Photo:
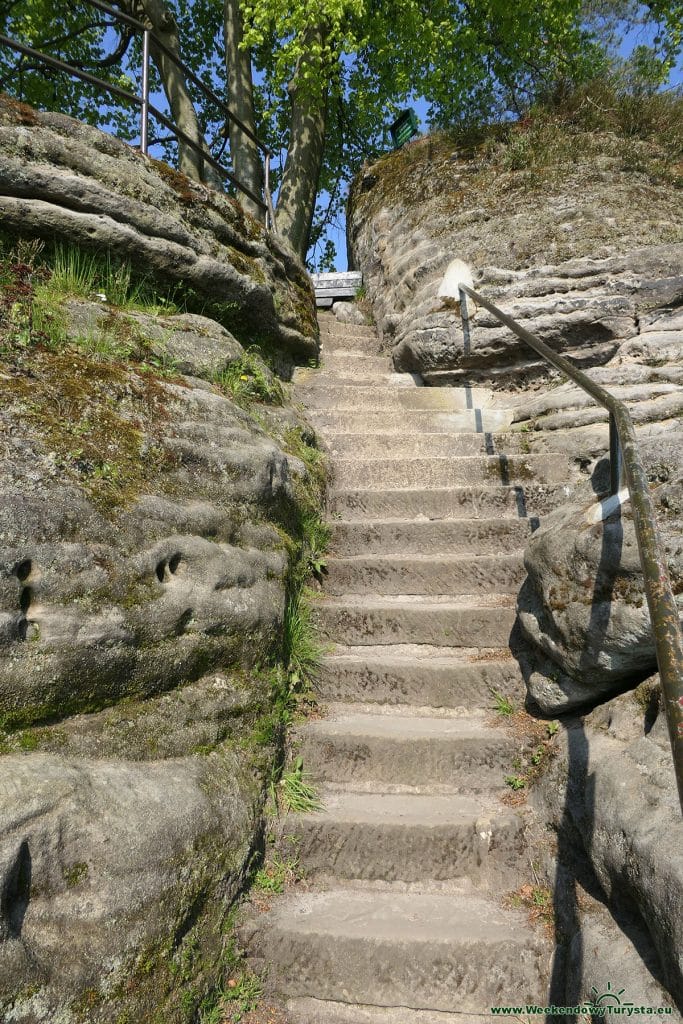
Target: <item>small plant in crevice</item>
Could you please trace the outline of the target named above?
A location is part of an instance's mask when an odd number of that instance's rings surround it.
[[[228,394],[238,405],[247,406],[255,402],[279,406],[284,403],[284,394],[281,382],[272,370],[268,367],[261,354],[255,346],[250,346],[240,359],[234,361],[225,369],[214,375],[213,382]]]
[[[530,921],[535,924],[539,924],[550,934],[554,934],[554,904],[552,890],[535,876],[534,883],[525,883],[516,890],[507,894],[504,901],[505,905],[513,908],[526,910]]]
[[[512,716],[516,711],[516,706],[510,698],[496,691],[491,690],[491,694],[494,700],[493,709],[500,715],[504,717]]]
[[[197,1017],[199,1024],[239,1024],[245,1015],[256,1009],[264,990],[262,979],[251,970],[244,960],[242,954],[237,951],[234,938],[230,936],[226,938],[222,956],[223,974],[222,985],[206,995],[199,1005]],[[233,921],[231,916],[226,927],[232,929]]]
[[[513,759],[509,771],[502,779],[510,791],[504,799],[506,803],[517,804],[524,801],[526,792],[543,775],[557,751],[556,738],[559,728],[559,722],[538,720],[525,711],[513,709],[510,713],[507,709],[510,702],[504,698],[504,710],[500,712],[506,727],[510,729],[513,736],[520,740],[519,752]]]
[[[517,774],[506,775],[504,780],[506,785],[507,785],[514,791],[522,790],[526,784],[525,779],[521,776]]]
[[[303,877],[296,854],[285,857],[275,848],[266,858],[263,864],[254,876],[252,884],[253,889],[265,895],[273,895],[282,893],[287,885],[297,881]],[[294,837],[284,837],[290,839]]]
[[[318,673],[324,650],[316,634],[312,610],[306,589],[292,589],[286,606],[283,629],[283,661],[287,674],[290,692],[294,699],[308,694]]]
[[[283,772],[278,784],[281,804],[285,810],[292,811],[296,813],[308,813],[323,810],[324,808],[315,788],[312,784],[310,774],[305,771],[302,757],[297,757],[290,769]]]

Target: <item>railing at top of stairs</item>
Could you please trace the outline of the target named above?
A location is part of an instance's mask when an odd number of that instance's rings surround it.
[[[190,148],[242,193],[254,202],[265,217],[266,228],[276,232],[275,215],[270,188],[270,165],[272,153],[243,121],[181,60],[162,42],[146,24],[100,0],[84,0],[88,5],[106,14],[114,20],[142,34],[142,75],[141,92],[139,96],[121,87],[106,81],[68,62],[0,34],[0,44],[42,65],[80,79],[140,109],[140,151],[146,156],[148,152],[149,118],[151,116],[175,135],[177,140]],[[264,196],[258,195],[229,171],[221,163],[154,106],[149,99],[150,44],[152,40],[165,57],[178,67],[192,84],[225,115],[225,139],[228,132],[227,124],[232,121],[264,154]]]
[[[659,533],[654,505],[646,472],[639,451],[633,422],[626,405],[597,384],[565,358],[558,354],[478,292],[461,282],[459,286],[461,315],[466,326],[468,318],[467,296],[486,309],[538,354],[581,388],[609,412],[610,497],[615,511],[620,507],[622,497],[621,490],[626,485],[630,499],[648,606],[650,614],[680,802],[683,811],[683,636],[664,549]]]

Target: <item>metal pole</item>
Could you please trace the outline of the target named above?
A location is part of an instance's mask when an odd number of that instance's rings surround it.
[[[623,478],[623,462],[621,446],[616,419],[611,411],[609,417],[609,455],[610,477],[610,496],[614,496],[620,491]]]
[[[142,49],[142,88],[141,105],[140,148],[143,155],[147,155],[148,151],[148,129],[149,107],[149,70],[150,48],[150,31],[146,28],[143,34]]]
[[[268,208],[268,198],[270,194],[270,154],[268,151],[265,156],[264,190],[264,195],[266,199],[266,203],[267,207],[266,211],[265,222],[266,230],[270,230],[271,226],[270,221],[270,212]]]

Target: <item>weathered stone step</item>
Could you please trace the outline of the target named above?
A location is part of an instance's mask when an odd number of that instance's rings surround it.
[[[313,372],[319,373],[332,372],[338,373],[342,376],[368,374],[389,374],[394,372],[389,358],[385,356],[362,353],[352,356],[346,351],[329,351],[325,348],[321,361],[321,369]],[[297,370],[294,377],[296,381]]]
[[[519,816],[492,799],[459,795],[369,793],[327,788],[319,793],[325,809],[319,813],[296,815],[287,828],[298,840],[298,856],[307,878],[318,875],[338,878],[393,881],[445,880],[467,876],[475,882],[505,882],[514,888],[515,863],[523,849],[523,824]]]
[[[572,488],[555,485],[541,485],[534,482],[509,486],[470,486],[426,488],[405,488],[369,489],[365,480],[363,486],[356,488],[336,487],[329,500],[330,513],[346,520],[375,520],[392,518],[429,520],[459,518],[470,519],[480,515],[487,517],[498,515],[502,518],[531,518],[536,510],[554,508],[568,500]]]
[[[461,707],[491,709],[494,701],[493,694],[498,693],[515,700],[522,707],[526,693],[525,682],[519,665],[507,649],[483,648],[446,648],[424,644],[396,645],[336,646],[322,658],[315,691],[322,701],[378,703],[451,708]]]
[[[372,356],[381,354],[379,340],[374,336],[342,335],[334,335],[321,331],[321,354],[324,359],[329,353],[349,354],[354,355],[363,354]]]
[[[336,490],[369,487],[378,489],[412,487],[434,488],[470,485],[476,483],[524,484],[532,480],[542,483],[563,483],[571,478],[571,462],[565,455],[535,454],[531,455],[511,455],[477,456],[391,459],[384,461],[346,458],[334,460],[333,480]]]
[[[482,555],[496,552],[507,553],[524,547],[532,531],[538,527],[538,521],[527,518],[465,519],[466,518],[433,520],[404,519],[334,521],[330,523],[332,534],[330,551],[336,557],[364,554],[370,555],[395,553],[405,555],[418,553],[427,555],[472,553]]]
[[[319,317],[320,335],[322,339],[329,337],[339,338],[350,336],[369,339],[377,339],[377,332],[375,327],[371,325],[345,324],[335,318]]]
[[[393,375],[391,363],[385,355],[368,355],[364,352],[353,356],[348,352],[325,351],[321,359],[321,369],[312,371],[317,377],[338,378],[346,378],[361,383],[367,378]],[[295,383],[300,379],[309,381],[310,378],[299,373],[300,367],[294,373],[293,379]],[[409,374],[409,379],[413,381]]]
[[[356,384],[334,385],[314,380],[295,386],[295,397],[309,408],[342,410],[357,410],[364,407],[370,410],[384,409],[398,411],[405,409],[445,411],[484,408],[493,402],[492,393],[479,389],[436,389],[415,386],[409,375],[389,375],[394,383],[388,383],[384,386],[364,386]],[[404,379],[412,386],[397,386]]]
[[[520,911],[504,910],[498,901],[470,891],[449,894],[404,892],[399,887],[376,891],[358,888],[287,895],[276,901],[269,912],[253,919],[251,937],[246,927],[241,938],[271,966],[269,984],[275,994],[286,998],[305,997],[314,992],[317,999],[386,1006],[487,1013],[492,1005],[533,1002],[541,999],[543,967],[542,944]]]
[[[351,645],[421,643],[449,647],[486,647],[507,645],[515,618],[515,596],[506,594],[496,595],[479,594],[424,598],[405,596],[370,597],[363,595],[346,595],[319,601],[314,611],[322,638]]]
[[[370,391],[386,390],[392,393],[394,389],[415,389],[420,386],[412,374],[395,374],[385,364],[367,371],[362,367],[324,367],[316,370],[306,367],[297,367],[293,374],[292,381],[295,388],[295,395],[298,399],[304,390],[308,395],[312,389],[323,389],[343,394],[347,389],[361,390],[366,398]]]
[[[322,783],[370,782],[375,786],[385,783],[407,787],[438,787],[453,792],[499,791],[503,788],[505,773],[509,772],[519,745],[509,733],[490,724],[488,713],[461,709],[447,713],[433,709],[398,707],[383,709],[377,705],[330,705],[329,717],[309,722],[300,731],[301,753],[308,770]]]
[[[410,595],[426,595],[490,593],[517,593],[526,576],[522,552],[510,555],[464,556],[451,555],[397,554],[361,555],[326,559],[325,593],[329,595],[355,594]]]
[[[311,998],[289,999],[285,1007],[292,1024],[481,1024],[481,1016],[471,1017],[467,1014],[436,1011],[410,1009],[404,1006],[393,1006],[381,1007]]]
[[[450,456],[455,457],[482,454],[491,455],[513,453],[530,454],[530,444],[525,434],[505,434],[488,431],[479,433],[459,431],[447,428],[441,431],[408,434],[405,427],[394,432],[324,432],[324,445],[332,456],[387,460],[405,457],[408,451],[412,457]]]
[[[486,442],[484,432],[490,433],[505,430],[511,425],[513,410],[503,408],[465,409],[458,411],[387,409],[377,411],[363,407],[347,410],[309,408],[306,414],[325,438],[334,433],[372,434],[379,432],[394,432],[401,435],[402,441],[399,446],[403,451],[409,440],[421,433],[457,432],[477,434]]]

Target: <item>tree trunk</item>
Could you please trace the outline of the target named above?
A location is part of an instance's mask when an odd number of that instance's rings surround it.
[[[255,127],[251,57],[249,51],[240,48],[243,36],[243,26],[239,0],[224,0],[224,33],[226,61],[228,107],[255,135]],[[231,120],[228,125],[231,156],[235,178],[257,195],[261,195],[263,186],[263,166],[259,150],[255,142],[251,139]],[[238,193],[238,198],[244,209],[258,219],[263,220],[263,212],[256,204],[242,193]]]
[[[277,206],[277,227],[301,259],[305,260],[308,249],[310,233],[314,215],[325,140],[327,97],[324,87],[317,88],[307,83],[300,82],[297,70],[288,87],[291,105],[290,135],[289,146]],[[307,33],[310,43],[323,42],[323,26],[316,26]]]
[[[150,53],[159,71],[174,122],[179,128],[203,150],[207,148],[190,93],[182,70],[162,52],[152,39],[150,43]],[[178,30],[172,14],[161,0],[143,0],[143,7],[154,33],[176,57],[180,58]],[[179,170],[194,180],[206,183],[217,189],[223,189],[222,177],[202,157],[195,149],[179,141],[178,146]]]

